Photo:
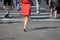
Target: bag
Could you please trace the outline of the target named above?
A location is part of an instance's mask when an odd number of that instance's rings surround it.
[[[30,3],[31,0],[22,0],[23,3]]]
[[[58,0],[52,0],[52,6],[54,7],[58,4]]]

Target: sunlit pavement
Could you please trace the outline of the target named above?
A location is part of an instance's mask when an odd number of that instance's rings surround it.
[[[21,21],[19,22],[6,22],[0,23],[0,40],[60,40],[60,21],[52,21],[54,22],[48,21],[41,21],[43,22],[39,21],[29,21],[28,26],[27,24],[28,28],[27,26],[27,32],[24,32],[23,29],[23,22]]]

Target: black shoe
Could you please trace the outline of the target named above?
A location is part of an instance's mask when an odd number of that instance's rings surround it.
[[[24,32],[27,32],[26,29],[23,29]]]
[[[7,14],[6,13],[5,18],[9,18],[9,15]]]

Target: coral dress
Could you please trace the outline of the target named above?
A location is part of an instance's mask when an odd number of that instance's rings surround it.
[[[29,16],[31,13],[31,3],[30,5],[31,0],[22,0],[22,7],[21,8],[23,17],[24,16]]]

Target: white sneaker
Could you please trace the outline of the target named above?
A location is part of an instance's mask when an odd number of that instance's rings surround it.
[[[36,13],[39,13],[39,11],[36,11]]]

